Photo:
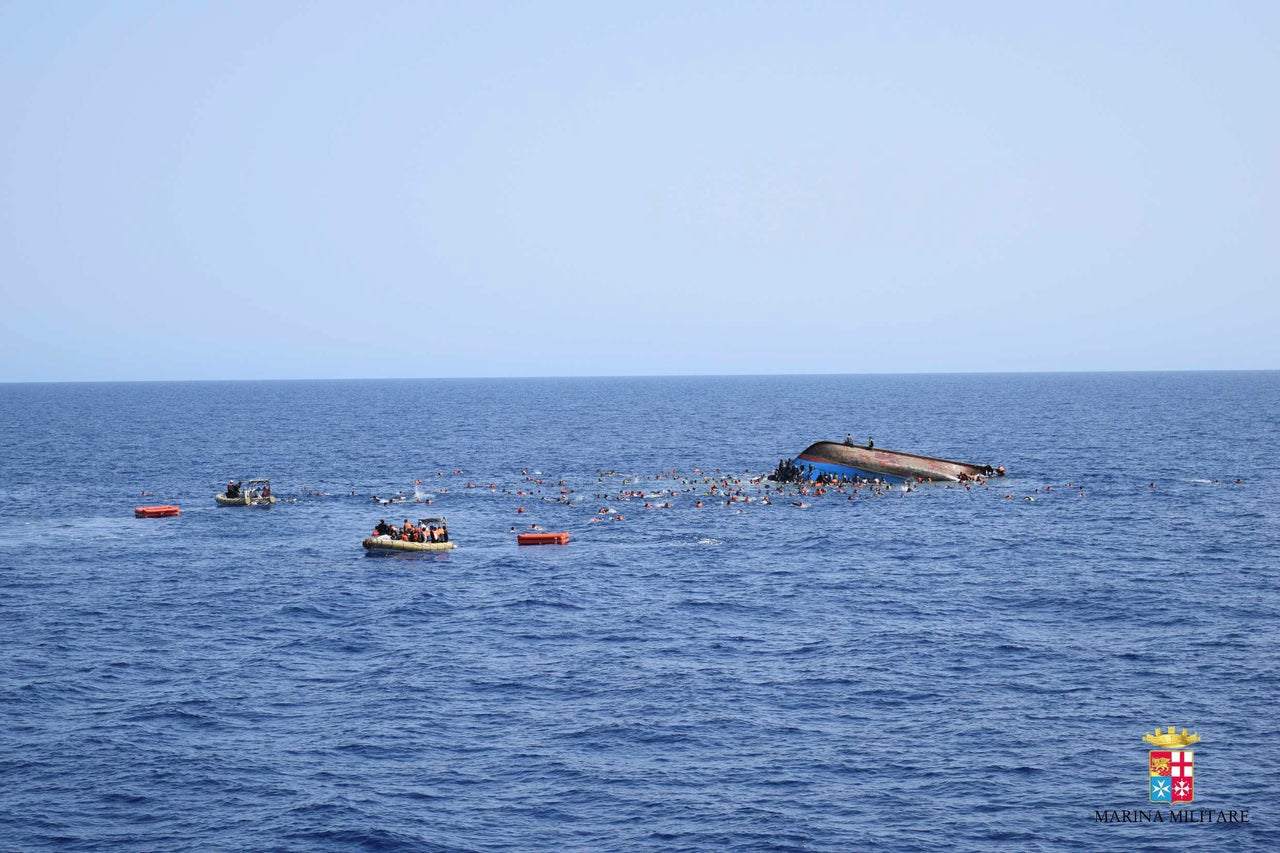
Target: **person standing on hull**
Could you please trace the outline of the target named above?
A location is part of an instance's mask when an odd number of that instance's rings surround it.
[[[874,449],[874,442],[873,438],[869,436],[867,445],[867,449]]]

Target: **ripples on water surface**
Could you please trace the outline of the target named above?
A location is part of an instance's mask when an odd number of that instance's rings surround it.
[[[7,663],[0,674],[0,840],[18,850],[657,850],[1246,849],[1279,843],[1271,799],[1280,789],[1277,695],[1279,373],[43,385],[0,386],[0,633]],[[988,489],[807,497],[725,506],[698,487],[672,497],[669,511],[615,498],[621,489],[693,488],[658,472],[763,473],[815,440],[852,433],[883,446],[1009,466],[1011,476]],[[1143,733],[1169,723],[1198,731],[1196,807],[1251,810],[1242,825],[1097,825],[1094,810],[1148,808]],[[447,555],[367,557],[358,542],[378,519],[444,513],[460,549]],[[229,477],[271,476],[277,495],[299,498],[266,511],[216,508],[212,496]],[[516,548],[509,527],[533,523],[574,534],[569,547]],[[420,478],[434,503],[380,509],[369,497],[410,491]],[[133,520],[134,504],[179,502],[180,518]],[[590,522],[600,507],[615,508],[625,521]],[[556,504],[562,478],[574,503]]]

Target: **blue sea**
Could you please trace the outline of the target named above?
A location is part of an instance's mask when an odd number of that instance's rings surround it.
[[[1280,372],[56,384],[0,384],[0,849],[21,851],[659,851],[1242,850],[1280,847],[1280,508]],[[779,492],[753,480],[815,441],[847,435],[884,447],[1007,467],[1010,476],[977,486]],[[1247,813],[1247,822],[1171,823],[1149,798],[1147,732],[1170,725],[1196,733],[1193,810]],[[377,521],[445,515],[456,551],[371,557],[360,545]],[[270,478],[279,501],[272,509],[219,508],[213,499],[229,479]],[[517,547],[513,530],[570,531],[568,546]],[[180,504],[178,518],[134,519],[135,505]]]

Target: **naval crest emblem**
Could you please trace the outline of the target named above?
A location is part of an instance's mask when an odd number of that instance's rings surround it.
[[[1179,734],[1174,728],[1170,725],[1164,733],[1158,727],[1153,734],[1148,732],[1142,740],[1162,748],[1149,751],[1148,768],[1150,802],[1155,803],[1188,803],[1194,800],[1194,754],[1192,750],[1183,748],[1199,741],[1199,736],[1183,728]]]

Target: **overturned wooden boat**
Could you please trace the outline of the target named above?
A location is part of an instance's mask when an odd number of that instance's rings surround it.
[[[876,479],[893,482],[912,481],[961,481],[993,476],[1004,476],[1004,467],[993,468],[990,464],[968,463],[896,451],[829,441],[821,441],[811,445],[798,455],[794,464],[808,475],[810,467],[814,478],[821,473],[847,478]]]

